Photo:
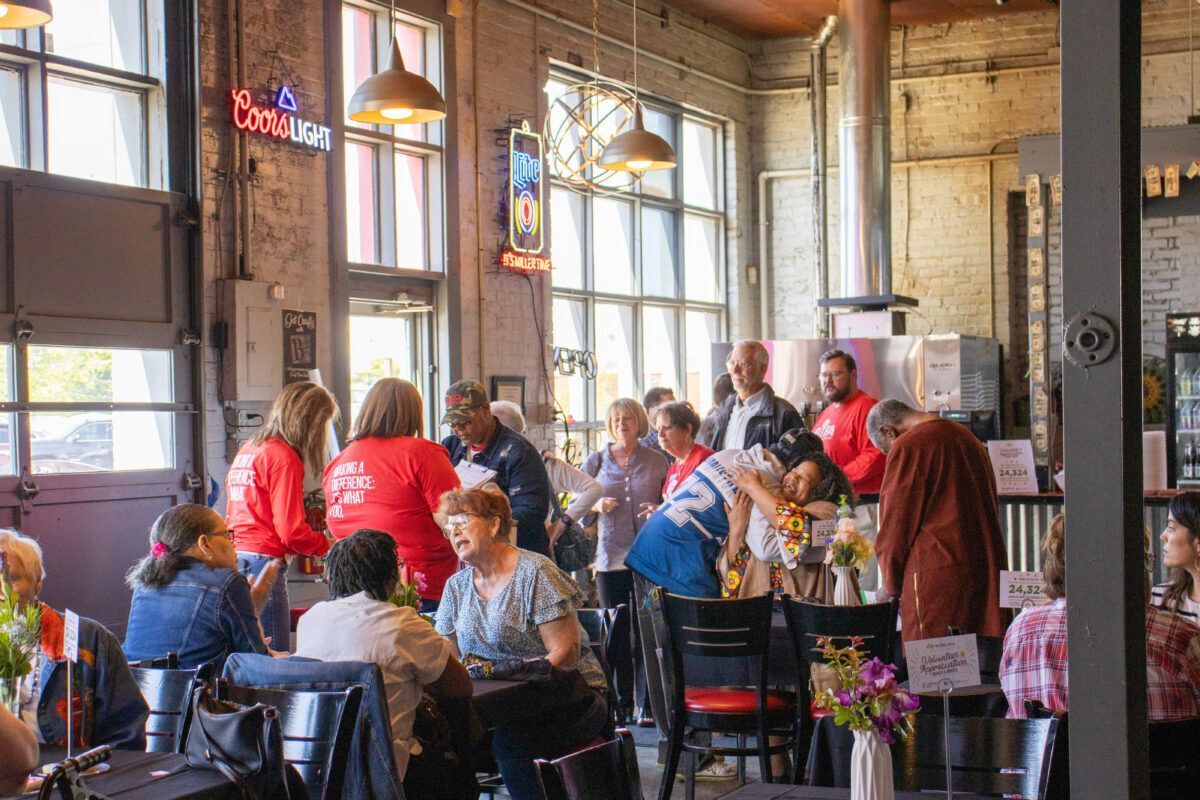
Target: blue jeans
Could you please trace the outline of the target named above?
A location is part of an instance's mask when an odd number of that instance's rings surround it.
[[[271,648],[278,651],[290,651],[290,603],[287,586],[286,567],[281,567],[273,588],[266,602],[259,613],[259,620]],[[238,552],[238,566],[240,571],[252,580],[274,557],[254,553]]]

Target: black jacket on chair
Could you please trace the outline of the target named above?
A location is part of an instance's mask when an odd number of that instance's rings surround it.
[[[765,397],[760,414],[749,419],[746,427],[745,438],[739,449],[749,449],[755,444],[760,444],[765,448],[776,443],[784,433],[791,429],[804,427],[802,417],[792,404],[785,399],[777,397],[769,384],[764,384]],[[724,449],[722,443],[738,398],[734,393],[706,420],[697,439],[699,443],[718,451]]]

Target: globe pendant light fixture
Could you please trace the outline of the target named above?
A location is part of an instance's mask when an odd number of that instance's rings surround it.
[[[52,21],[53,15],[50,0],[0,0],[0,29],[18,29],[42,26]]]
[[[621,172],[632,172],[639,175],[647,171],[675,168],[677,164],[677,157],[670,144],[661,137],[644,129],[642,107],[638,98],[638,85],[637,70],[638,58],[637,35],[637,2],[633,1],[634,105],[632,127],[611,140],[604,149],[599,160],[599,166],[604,169]]]
[[[437,89],[426,79],[405,69],[399,45],[395,35],[395,18],[393,1],[389,18],[391,27],[391,46],[386,68],[363,81],[355,90],[349,104],[349,118],[358,122],[387,125],[424,123],[439,120],[446,116],[446,102]]]

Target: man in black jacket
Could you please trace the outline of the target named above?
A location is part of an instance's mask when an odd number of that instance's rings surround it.
[[[456,382],[446,391],[443,424],[450,427],[454,434],[442,440],[455,467],[464,459],[496,472],[492,479],[509,498],[517,528],[516,546],[551,557],[545,522],[548,514],[552,495],[550,483],[539,451],[528,439],[502,424],[492,415],[486,391],[477,382],[466,380]]]
[[[748,449],[759,443],[765,448],[774,444],[789,430],[804,427],[802,418],[796,409],[785,399],[776,396],[770,385],[763,382],[769,361],[769,355],[765,347],[757,340],[743,340],[735,343],[726,363],[735,391],[713,414],[706,424],[698,441],[702,444],[718,451],[725,449]]]

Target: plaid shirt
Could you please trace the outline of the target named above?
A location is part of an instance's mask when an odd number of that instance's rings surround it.
[[[1007,717],[1025,718],[1024,701],[1039,700],[1051,711],[1067,711],[1067,612],[1065,599],[1060,598],[1047,605],[1024,611],[1006,633],[1000,671],[1000,680],[1009,705]],[[1148,719],[1152,721],[1170,720],[1200,716],[1200,627],[1185,618],[1151,606],[1146,611],[1147,657],[1147,697]]]

